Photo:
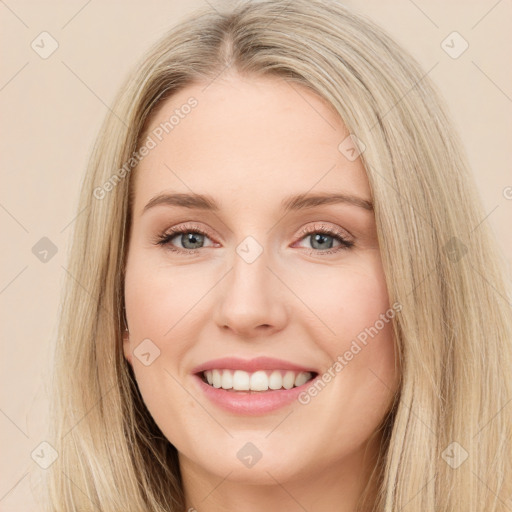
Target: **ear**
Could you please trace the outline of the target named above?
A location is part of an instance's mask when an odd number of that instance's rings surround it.
[[[132,365],[132,356],[130,342],[129,336],[129,332],[130,331],[126,330],[123,333],[123,350],[125,358],[126,358],[130,365]]]

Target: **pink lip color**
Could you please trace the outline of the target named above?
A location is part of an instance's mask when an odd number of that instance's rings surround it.
[[[307,372],[318,373],[315,369],[294,364],[284,360],[283,360],[263,356],[248,360],[232,357],[215,359],[202,364],[192,369],[192,373],[196,374],[207,370],[216,369],[220,369],[243,370],[251,373],[260,370],[274,370],[272,369],[292,370],[300,372]]]
[[[297,400],[299,394],[314,382],[318,377],[300,386],[287,390],[271,390],[262,392],[254,391],[227,391],[220,388],[215,388],[202,381],[199,376],[195,375],[193,377],[201,391],[216,405],[230,412],[245,415],[261,415],[275,410],[290,404]]]
[[[313,369],[296,365],[282,360],[264,357],[260,357],[252,360],[245,360],[234,358],[226,358],[213,360],[198,366],[192,370],[194,380],[202,393],[216,405],[230,412],[245,415],[261,415],[276,410],[292,403],[297,400],[299,394],[312,384],[318,376],[302,385],[288,390],[270,390],[262,392],[256,391],[228,391],[221,388],[215,388],[204,382],[199,374],[204,371],[212,369],[229,369],[234,370],[238,369],[250,372],[273,369],[301,371],[317,372]]]

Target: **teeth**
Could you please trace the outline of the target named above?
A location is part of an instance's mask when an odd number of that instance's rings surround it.
[[[222,372],[221,387],[224,389],[231,389],[233,386],[233,375],[229,372]]]
[[[243,391],[263,391],[285,389],[290,389],[304,384],[312,378],[312,373],[308,372],[283,371],[279,370],[270,371],[261,370],[251,373],[240,370],[226,370],[215,369],[203,372],[205,378],[208,384],[216,388],[222,388],[226,390]]]
[[[218,388],[222,387],[221,386],[221,382],[222,378],[221,372],[218,370],[214,370],[212,371],[213,387]]]
[[[281,389],[282,387],[282,373],[276,370],[272,372],[269,378],[269,388],[274,390]]]
[[[283,387],[286,389],[291,389],[294,385],[295,380],[295,376],[294,372],[290,371],[288,371],[285,375],[283,379]]]
[[[307,372],[300,372],[295,379],[294,385],[297,387],[298,386],[300,386],[304,384],[309,380]]]
[[[250,376],[250,389],[256,391],[264,391],[268,390],[269,384],[267,374],[263,371],[257,371]]]
[[[250,390],[250,377],[249,373],[240,370],[236,370],[233,375],[233,389],[238,390]],[[223,372],[227,372],[224,369]]]

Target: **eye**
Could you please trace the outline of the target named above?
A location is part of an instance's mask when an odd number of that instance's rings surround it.
[[[188,224],[183,224],[177,227],[173,227],[169,229],[164,233],[158,236],[155,242],[157,244],[165,247],[174,252],[190,254],[198,252],[198,249],[205,247],[205,240],[209,239],[209,235],[205,230],[201,229],[194,225]],[[177,247],[173,245],[173,240],[177,240],[181,247]]]
[[[301,240],[308,239],[310,242],[312,249],[308,249],[309,254],[331,254],[351,248],[354,244],[354,242],[348,239],[345,233],[335,228],[329,228],[322,224],[315,224],[314,226],[306,228],[300,232],[302,236]],[[337,241],[339,245],[335,248],[333,248],[334,241]]]
[[[171,251],[188,255],[197,253],[202,248],[215,246],[213,244],[205,245],[205,240],[211,240],[209,233],[195,225],[191,224],[183,224],[166,230],[163,234],[157,236],[155,243],[166,248]],[[305,248],[311,254],[332,254],[352,247],[355,243],[348,239],[345,233],[335,228],[329,228],[322,224],[318,224],[304,229],[300,233],[301,237],[299,241],[309,239],[311,244],[311,248]],[[337,247],[333,248],[334,242],[338,243]],[[181,244],[181,247],[176,247],[176,243]]]

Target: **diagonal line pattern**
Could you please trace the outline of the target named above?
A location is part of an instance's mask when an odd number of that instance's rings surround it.
[[[389,180],[384,177],[380,172],[376,171],[375,167],[366,162],[365,166],[370,169],[374,174],[379,176],[389,187],[393,189],[400,198],[405,200],[404,196],[393,186]],[[417,215],[423,219],[435,232],[435,229],[431,222],[431,220],[423,215],[420,211],[418,211],[410,201],[406,200],[407,203]]]
[[[84,492],[67,474],[63,471],[62,472],[75,487],[93,504],[95,508],[101,512],[101,509],[99,505],[91,499],[91,497]]]
[[[24,22],[22,18],[15,13],[5,2],[4,0],[0,0],[0,3],[4,5],[26,28],[29,28],[29,26]]]
[[[211,2],[207,0],[202,0],[207,4],[208,4],[209,7],[217,13],[220,14],[218,10],[218,9],[215,8]]]
[[[164,162],[163,164],[179,181],[193,193],[195,193],[194,192],[189,185],[185,183],[183,179],[175,172]],[[221,218],[214,214],[215,216],[222,225],[232,234],[232,230],[223,222]]]
[[[424,281],[432,275],[432,271],[434,271],[437,267],[438,264],[436,262],[436,265],[427,271],[425,276],[420,282],[416,284],[413,288],[406,296],[407,297],[413,293]]]
[[[19,225],[26,233],[30,233],[13,214],[11,214],[0,202],[0,207]]]
[[[66,28],[72,20],[82,12],[82,10],[93,0],[88,0],[70,19],[60,28],[62,29]]]
[[[498,204],[495,208],[480,221],[473,229],[470,233],[470,234],[474,232],[496,209],[501,205]]]
[[[470,28],[473,29],[483,21],[490,13],[492,11],[502,2],[502,0],[498,0],[480,19]]]
[[[334,130],[336,130],[334,126],[323,116],[322,116],[314,106],[292,85],[292,81],[288,80],[284,80],[296,93],[298,95],[313,109],[316,113],[320,117]]]
[[[171,327],[168,330],[163,336],[167,336],[172,329],[197,305],[201,300],[203,300],[206,295],[211,292],[212,289],[234,268],[232,266],[207,292],[190,307],[188,311],[186,311],[178,321]]]
[[[91,206],[89,205],[88,205],[79,212],[69,223],[64,226],[60,232],[61,233],[62,233],[73,223],[74,223],[77,218],[85,211]]]
[[[323,174],[306,192],[305,195],[307,195],[318,183],[324,179],[326,175],[330,173],[332,169],[336,167],[336,164],[335,164]],[[267,231],[267,234],[274,229],[277,224],[282,221],[282,219],[290,212],[286,212],[282,217],[278,219],[274,225]]]
[[[184,387],[167,369],[164,369],[167,374],[174,379],[177,384],[200,406],[225,432],[231,437],[235,437],[222,425],[222,423],[217,420],[197,399],[197,398],[192,395],[189,390]]]
[[[508,507],[507,503],[503,501],[499,495],[492,489],[489,486],[486,482],[482,480],[482,479],[478,474],[473,471],[472,472],[483,485],[502,503]]]
[[[512,98],[511,98],[504,92],[502,88],[498,86],[498,84],[494,81],[473,61],[471,61],[474,66],[494,85],[510,102],[512,102]]]
[[[26,472],[11,488],[0,498],[0,502],[4,500],[19,484],[25,477],[29,475],[29,472]]]
[[[85,419],[90,413],[93,409],[97,407],[100,402],[110,393],[115,386],[115,384],[113,384],[107,392],[103,394],[100,398],[86,413],[77,423],[68,430],[68,432],[62,436],[62,440],[65,437]]]
[[[1,408],[0,411],[15,427],[28,439],[29,439],[29,436],[18,426],[16,422],[14,422]]]
[[[232,61],[229,61],[220,72],[209,82],[207,84],[201,91],[203,93],[222,73],[232,65]]]
[[[289,286],[269,267],[267,266],[265,267],[275,276],[280,280],[282,284],[284,284],[293,295],[301,301],[304,306],[323,324],[335,337],[336,333],[307,305]]]
[[[233,471],[230,471],[213,489],[201,500],[201,504],[203,502],[225,481]]]
[[[28,61],[9,79],[0,89],[0,92],[24,69],[29,63]]]
[[[418,496],[436,477],[437,473],[417,492],[417,493],[400,508],[400,512],[401,511],[406,508],[408,504]]]
[[[128,127],[126,123],[119,117],[101,97],[90,87],[89,87],[83,79],[79,77],[79,75],[72,70],[65,62],[61,60],[61,62],[79,81],[98,99],[116,118],[126,127]]]
[[[395,102],[390,109],[389,109],[381,116],[381,120],[389,114],[409,93],[416,87],[420,84],[423,79],[427,76],[436,68],[440,61],[438,61],[414,83],[412,87]],[[370,129],[371,132],[379,122],[378,120]]]
[[[496,413],[477,433],[473,436],[473,438],[477,436],[483,430],[494,420],[508,404],[512,402],[512,399],[509,399]]]
[[[291,0],[287,3],[286,3],[279,13],[266,25],[262,31],[266,30],[272,23],[282,15],[289,6],[290,5],[292,4],[293,0]]]
[[[278,484],[280,488],[284,490],[289,497],[296,502],[299,507],[306,512],[308,512],[306,508],[286,489],[269,471],[266,471],[269,476]]]
[[[473,270],[480,275],[481,278],[497,293],[500,297],[506,301],[508,305],[512,307],[512,303],[508,301],[510,299],[504,296],[487,280],[484,275],[479,272],[473,265],[470,265]]]
[[[0,291],[0,295],[1,294],[17,279],[28,267],[28,265],[26,265],[9,283]]]
[[[409,0],[409,2],[413,5],[429,20],[435,27],[439,29],[439,26],[417,5],[413,0]]]
[[[83,285],[83,284],[78,281],[75,276],[73,276],[69,270],[61,264],[61,268],[65,270],[65,271],[72,280],[89,296],[92,300],[96,302],[101,309],[107,314],[116,318],[112,313],[105,308],[105,306],[101,305],[96,299]]]
[[[437,434],[417,415],[410,405],[406,404],[402,399],[401,403],[406,406],[417,419],[429,430],[430,430],[433,435],[437,437]],[[390,392],[394,392],[393,391],[370,367],[369,370]]]
[[[295,411],[295,409],[291,411],[272,429],[265,437],[265,438],[269,437],[285,420]]]

